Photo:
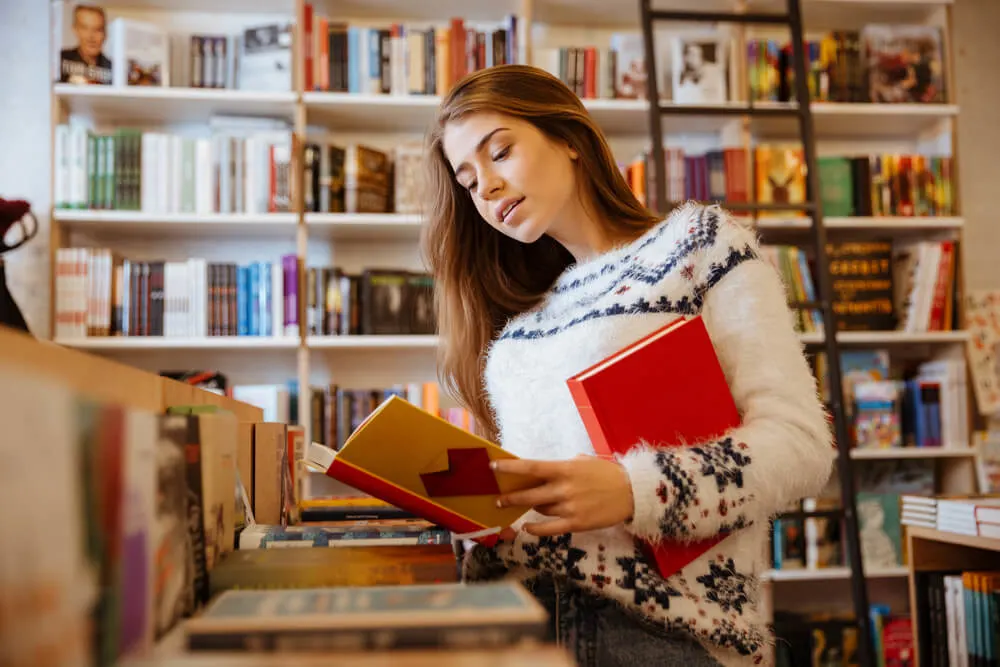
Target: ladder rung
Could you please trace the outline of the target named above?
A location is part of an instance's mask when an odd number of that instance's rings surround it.
[[[754,24],[790,25],[790,17],[785,14],[763,14],[757,13],[737,14],[726,12],[699,12],[668,10],[654,10],[649,13],[653,21],[682,21],[705,22],[722,22]]]
[[[799,106],[765,107],[757,107],[752,105],[740,106],[684,105],[685,104],[667,105],[660,104],[659,109],[660,113],[666,115],[698,115],[702,116],[739,115],[778,117],[796,116],[800,113]]]

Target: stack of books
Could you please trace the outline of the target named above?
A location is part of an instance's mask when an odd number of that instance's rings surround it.
[[[932,528],[942,531],[966,535],[1000,539],[1000,496],[931,497],[903,496],[903,505],[902,524]]]

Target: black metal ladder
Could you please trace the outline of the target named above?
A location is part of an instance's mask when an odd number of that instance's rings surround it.
[[[827,239],[819,196],[814,129],[807,78],[800,0],[787,0],[787,13],[733,13],[706,11],[653,10],[650,0],[639,0],[644,39],[652,158],[655,165],[655,200],[660,208],[666,206],[666,175],[662,125],[663,115],[705,115],[794,117],[798,119],[804,159],[807,168],[806,187],[806,202],[793,204],[723,203],[730,210],[743,212],[780,211],[804,211],[811,215],[816,261],[818,302],[793,304],[798,309],[821,311],[824,324],[823,348],[826,354],[831,408],[838,452],[837,470],[841,488],[842,509],[833,511],[795,512],[782,515],[787,518],[826,517],[843,519],[851,581],[855,624],[859,633],[858,662],[863,667],[873,667],[870,621],[866,583],[860,549],[854,478],[850,455],[850,436],[844,409],[840,357],[833,311],[828,258],[826,251]],[[777,107],[733,106],[668,105],[660,103],[656,67],[653,22],[673,21],[788,26],[793,53],[795,104]]]

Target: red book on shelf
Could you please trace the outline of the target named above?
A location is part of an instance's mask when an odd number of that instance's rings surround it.
[[[568,386],[597,454],[601,456],[623,455],[640,442],[666,448],[701,443],[723,435],[740,424],[740,417],[702,318],[681,318],[655,331],[569,379]],[[720,542],[726,535],[720,535],[702,541],[683,543],[666,540],[645,545],[647,555],[656,562],[661,576],[670,576]]]

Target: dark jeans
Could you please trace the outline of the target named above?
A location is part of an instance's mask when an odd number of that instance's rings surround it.
[[[720,667],[719,663],[694,639],[685,635],[673,634],[651,622],[630,614],[612,600],[604,598],[564,581],[546,577],[539,577],[527,583],[528,588],[549,612],[549,641],[557,642],[573,653],[579,667],[652,667],[680,665],[684,667]]]

